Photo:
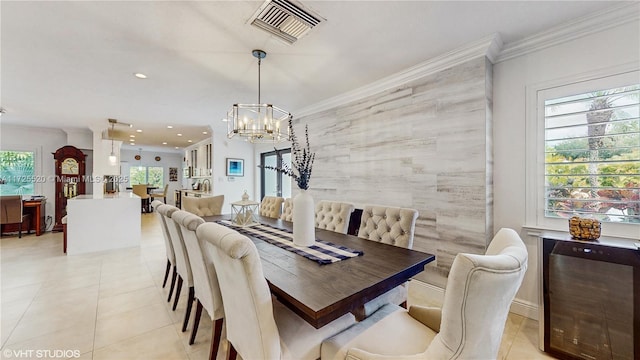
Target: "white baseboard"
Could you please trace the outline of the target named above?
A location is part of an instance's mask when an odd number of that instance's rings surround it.
[[[423,281],[412,279],[409,283],[409,288],[410,298],[417,298],[426,301],[428,304],[436,306],[441,306],[444,299],[444,289],[434,285],[423,282]],[[514,313],[534,320],[538,320],[538,305],[527,301],[516,298],[513,301],[511,305],[510,311]]]

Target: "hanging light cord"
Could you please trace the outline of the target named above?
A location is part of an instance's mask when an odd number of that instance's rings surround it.
[[[261,104],[260,99],[261,101],[261,95],[260,91],[261,87],[261,70],[260,72],[261,66],[261,61],[262,59],[259,55],[258,60],[258,104]]]

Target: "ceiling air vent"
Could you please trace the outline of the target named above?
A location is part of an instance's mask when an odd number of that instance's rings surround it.
[[[258,10],[250,20],[251,24],[285,41],[286,43],[291,44],[305,35],[315,26],[325,19],[323,18],[308,9],[306,9],[300,4],[285,0],[267,0]]]

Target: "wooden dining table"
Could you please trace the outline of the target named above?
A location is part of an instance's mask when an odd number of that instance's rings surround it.
[[[316,229],[316,238],[363,252],[363,255],[323,265],[253,236],[248,236],[257,247],[261,260],[264,274],[273,295],[282,303],[300,316],[314,327],[319,328],[348,313],[352,313],[358,318],[362,318],[364,311],[364,304],[391,289],[402,284],[423,270],[425,265],[435,260],[435,255],[359,238],[355,236],[320,229]],[[257,216],[259,223],[292,230],[292,223],[277,219]],[[205,221],[212,222],[223,220],[230,220],[230,215],[203,217]]]

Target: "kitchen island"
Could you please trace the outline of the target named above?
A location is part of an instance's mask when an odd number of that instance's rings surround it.
[[[129,192],[119,192],[114,194],[86,195],[80,195],[68,200],[67,205],[67,255],[73,255],[115,249],[139,246],[141,237],[141,200],[139,196]]]

